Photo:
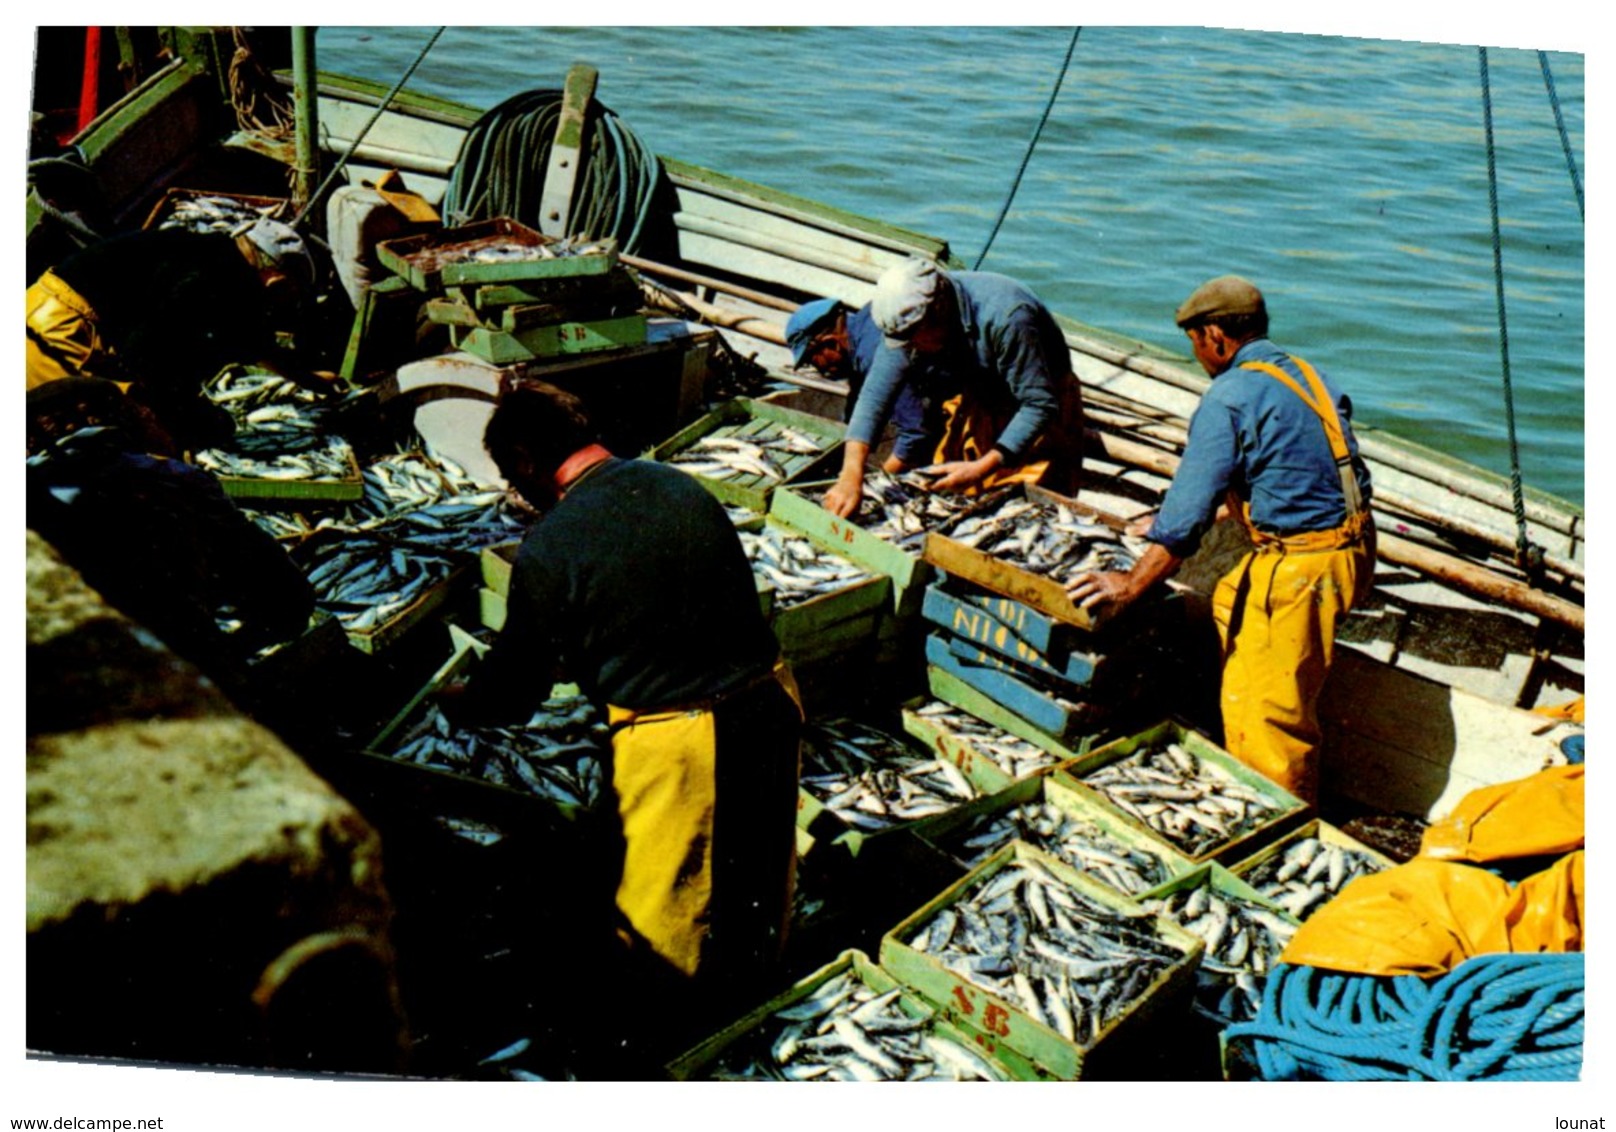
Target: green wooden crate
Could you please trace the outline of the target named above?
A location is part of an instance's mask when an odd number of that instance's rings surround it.
[[[1158,839],[1163,835],[1113,805],[1103,793],[1081,781],[1084,775],[1132,754],[1141,747],[1176,742],[1205,764],[1211,765],[1257,793],[1273,801],[1278,808],[1274,816],[1231,839],[1215,845],[1198,854],[1179,853],[1195,864],[1213,861],[1227,865],[1243,859],[1306,822],[1311,817],[1307,805],[1258,772],[1244,765],[1209,739],[1174,720],[1166,720],[1146,729],[1095,748],[1078,760],[1053,772],[1063,783]]]
[[[647,322],[644,315],[634,314],[589,322],[563,322],[534,328],[516,334],[480,326],[470,327],[450,325],[450,345],[495,365],[504,365],[569,355],[580,355],[644,344],[647,338]]]
[[[641,298],[639,285],[630,271],[619,265],[609,271],[586,275],[562,276],[486,284],[452,285],[445,288],[445,296],[476,309],[486,320],[503,320],[505,308],[538,306],[559,307],[597,307],[603,305],[638,304]]]
[[[1061,861],[1020,841],[1001,850],[894,928],[882,940],[879,954],[881,966],[938,1008],[946,1019],[974,1026],[1063,1080],[1078,1080],[1101,1048],[1140,1040],[1154,1021],[1175,1011],[1187,999],[1204,944],[1164,917],[1153,917],[1156,933],[1183,956],[1160,974],[1147,989],[1089,1041],[1075,1042],[1024,1012],[1019,1006],[945,967],[933,957],[916,950],[907,942],[942,909],[954,904],[1005,867],[1023,861],[1033,861],[1090,900],[1126,915],[1138,914],[1138,904],[1081,875]]]
[[[779,480],[753,474],[721,479],[697,475],[698,480],[719,499],[765,513],[770,509],[770,501],[774,488],[801,480],[818,478],[840,466],[840,448],[845,430],[841,423],[761,400],[738,398],[721,403],[717,408],[646,452],[645,457],[664,463],[708,436],[750,440],[784,426],[823,443],[819,451],[811,454],[777,453],[771,456],[785,475]]]
[[[770,515],[859,564],[888,576],[892,581],[891,617],[905,621],[919,617],[925,590],[933,577],[933,567],[921,558],[917,550],[912,553],[876,536],[850,520],[839,518],[801,493],[804,488],[824,487],[824,482],[793,484],[773,492],[770,503]]]
[[[1089,750],[1091,738],[1085,737],[1073,745],[1033,726],[1023,718],[946,671],[933,665],[928,665],[926,673],[929,690],[936,697],[1012,735],[1025,739],[1049,752],[1064,764],[1082,758]]]
[[[848,973],[878,995],[899,989],[898,1003],[907,1016],[929,1022],[928,1030],[938,1038],[975,1051],[984,1044],[981,1033],[940,1017],[937,1011],[920,997],[907,990],[862,951],[851,949],[682,1055],[666,1067],[668,1077],[680,1081],[707,1079],[728,1052],[740,1052],[748,1041],[763,1042],[763,1054],[772,1037],[770,1019],[777,1012],[806,999],[826,983]],[[1049,1075],[1014,1050],[995,1050],[986,1063],[998,1080],[1041,1080]]]
[[[543,259],[513,259],[482,263],[465,258],[481,250],[505,247],[536,249],[560,242],[504,216],[461,226],[379,242],[376,251],[381,263],[422,291],[437,291],[447,286],[508,283],[563,277],[606,274],[618,264],[617,252],[610,241],[603,241],[600,252]]]

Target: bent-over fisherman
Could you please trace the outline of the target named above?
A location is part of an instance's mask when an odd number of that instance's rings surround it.
[[[621,824],[622,869],[615,900],[632,950],[649,949],[681,977],[675,984],[743,995],[769,973],[782,945],[795,869],[795,818],[801,713],[794,683],[758,604],[754,579],[730,517],[696,479],[668,465],[611,455],[575,395],[535,381],[504,393],[487,424],[484,446],[511,487],[544,513],[522,541],[510,583],[506,624],[466,686],[443,703],[457,724],[523,720],[548,694],[555,679],[566,678],[607,709],[612,732],[611,783]]]
[[[51,382],[27,393],[28,456],[26,478],[26,520],[107,602],[155,634],[175,653],[194,663],[246,710],[255,710],[246,681],[246,662],[258,649],[296,637],[307,628],[314,609],[314,589],[282,547],[239,509],[209,472],[153,452],[166,437],[153,430],[149,415],[108,380],[76,376]]]
[[[1368,474],[1350,426],[1350,401],[1324,373],[1269,341],[1266,302],[1257,287],[1239,276],[1221,276],[1198,287],[1175,313],[1197,359],[1213,381],[1193,415],[1183,459],[1146,536],[1151,545],[1130,572],[1083,573],[1068,584],[1068,591],[1082,606],[1129,604],[1194,553],[1224,501],[1247,529],[1254,547],[1217,583],[1212,611],[1222,643],[1221,709],[1226,747],[1233,755],[1308,802],[1316,801],[1321,730],[1315,707],[1332,658],[1334,628],[1372,583],[1375,549]]]
[[[865,465],[902,387],[910,382],[922,399],[941,408],[940,439],[933,454],[933,490],[976,491],[1012,482],[1036,482],[1063,495],[1077,494],[1085,430],[1082,397],[1064,337],[1049,311],[1030,289],[1012,278],[989,272],[948,272],[930,260],[910,258],[886,270],[877,282],[869,309],[883,336],[848,424],[842,471],[824,504],[838,516],[852,515],[859,505]]]
[[[844,419],[851,419],[859,395],[882,340],[868,303],[854,311],[833,297],[803,303],[786,322],[785,334],[796,369],[808,365],[828,379],[845,381],[848,386]],[[891,451],[881,467],[892,476],[930,462],[936,447],[936,429],[928,426],[927,407],[915,391],[911,382],[906,381],[898,390],[891,415],[896,434]]]
[[[223,445],[235,434],[232,420],[202,394],[202,385],[227,364],[263,362],[275,354],[273,322],[299,305],[315,284],[315,264],[305,244],[288,225],[262,218],[239,235],[166,228],[120,234],[72,254],[32,282],[26,293],[26,374],[28,390],[68,376],[99,377],[117,382],[129,395],[152,410],[183,450],[196,450]]]

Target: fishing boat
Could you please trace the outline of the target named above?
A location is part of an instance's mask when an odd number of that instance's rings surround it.
[[[1582,696],[1586,525],[1582,507],[1528,488],[1401,436],[1358,425],[1360,445],[1373,475],[1380,542],[1375,594],[1345,627],[1322,707],[1327,729],[1324,790],[1365,808],[1422,819],[1439,816],[1475,787],[1519,778],[1566,759],[1567,740],[1582,733],[1580,717],[1550,711]],[[247,42],[231,29],[172,28],[145,57],[130,45],[128,92],[85,118],[66,146],[41,145],[30,164],[27,243],[30,278],[73,247],[88,225],[101,233],[139,227],[174,190],[286,198],[291,216],[320,228],[318,207],[333,186],[371,186],[391,173],[450,220],[451,206],[468,198],[466,152],[487,112],[432,96],[317,70],[311,28]],[[824,296],[861,306],[884,269],[912,255],[963,268],[946,239],[907,230],[670,156],[656,156],[641,171],[655,187],[635,204],[646,239],[620,253],[642,282],[646,307],[702,333],[708,359],[742,369],[777,403],[839,423],[846,387],[793,369],[782,328],[800,303]],[[1150,512],[1173,475],[1193,410],[1210,382],[1190,359],[1057,314],[1089,409],[1090,457],[1080,502],[1125,521]],[[1232,550],[1214,539],[1177,579],[1187,596],[1205,596]],[[586,130],[605,121],[589,108],[593,71],[552,78]],[[539,208],[582,214],[581,203],[564,190],[532,201],[534,227],[548,223]],[[710,405],[682,402],[681,426]],[[296,108],[295,119],[268,120],[275,105]]]

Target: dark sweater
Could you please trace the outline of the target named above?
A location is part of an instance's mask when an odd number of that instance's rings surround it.
[[[612,458],[586,473],[524,539],[513,571],[505,626],[471,681],[463,711],[466,719],[514,718],[536,709],[557,677],[577,682],[584,693],[607,704],[641,710],[691,704],[733,691],[772,670],[779,647],[759,608],[753,574],[733,525],[720,503],[687,473],[654,462]]]

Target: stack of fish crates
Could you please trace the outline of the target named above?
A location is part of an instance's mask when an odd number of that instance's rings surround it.
[[[921,614],[931,631],[924,644],[929,683],[936,692],[939,672],[1018,717],[1037,735],[1080,752],[1098,738],[1144,710],[1152,689],[1167,683],[1176,660],[1172,639],[1181,604],[1174,595],[1153,594],[1120,616],[1075,605],[1064,585],[1084,570],[1127,570],[1135,559],[1119,520],[1035,486],[1016,486],[926,537],[923,556],[938,574],[922,597]]]
[[[783,486],[803,479],[822,478],[827,470],[839,465],[844,428],[836,422],[765,400],[740,397],[726,401],[645,453],[647,458],[675,466],[691,474],[721,501],[767,513],[772,495]]]
[[[548,237],[504,216],[463,226],[384,241],[376,247],[379,260],[418,291],[430,295],[423,308],[428,320],[447,326],[451,345],[496,366],[644,345],[647,339],[647,321],[640,309],[642,296],[631,272],[620,263],[613,240],[582,241]]]

